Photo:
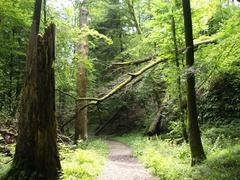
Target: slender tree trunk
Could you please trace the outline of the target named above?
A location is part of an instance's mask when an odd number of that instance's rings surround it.
[[[19,122],[18,135],[15,154],[12,167],[5,179],[45,179],[54,180],[58,178],[60,167],[59,155],[58,154],[56,138],[55,102],[55,88],[54,71],[52,67],[53,60],[55,59],[55,26],[51,25],[46,31],[43,37],[38,35],[39,31],[41,10],[42,0],[35,0],[35,6],[32,27],[29,44],[27,58],[27,62],[24,86],[23,85]]]
[[[57,126],[61,129],[59,129],[62,134],[64,134],[64,130],[63,123],[64,125],[64,120],[65,116],[64,118],[65,110],[65,94],[59,91],[59,122],[58,120],[59,126]]]
[[[47,7],[46,3],[47,5],[47,0],[43,0],[44,2],[43,1],[44,8],[43,6],[44,16],[44,26],[46,29],[47,25],[47,11],[46,7],[47,9],[46,5]]]
[[[77,69],[77,94],[79,98],[82,98],[87,97],[87,82],[86,69],[84,64],[85,63],[83,62],[88,60],[88,53],[87,38],[86,36],[79,44],[79,48],[78,46],[77,52],[80,58],[80,60],[78,60]],[[88,135],[87,130],[87,108],[85,108],[79,111],[79,107],[83,107],[87,102],[85,100],[77,102],[77,114],[75,124],[75,143],[76,143],[80,136],[81,139],[86,140]],[[87,25],[88,11],[84,9],[80,9],[80,28],[82,28]]]
[[[189,137],[192,161],[192,166],[199,163],[205,159],[206,159],[201,140],[199,126],[198,127],[197,114],[196,100],[195,83],[195,77],[193,68],[194,60],[194,49],[193,44],[192,23],[190,1],[188,0],[182,0],[183,4],[184,24],[185,30],[186,52],[186,64],[188,69],[187,76],[187,97],[188,115]]]
[[[141,35],[142,33],[140,25],[137,17],[135,12],[134,5],[134,0],[126,0],[128,6],[129,12],[131,16],[135,26],[138,34]]]
[[[179,119],[181,120],[182,124],[182,132],[184,140],[187,142],[188,140],[187,132],[186,127],[185,120],[183,116],[184,114],[183,104],[182,97],[181,80],[180,68],[179,57],[179,52],[177,43],[176,30],[176,25],[174,16],[171,16],[171,26],[173,38],[174,47],[175,57],[175,62],[177,69],[177,86],[178,92],[179,110]]]

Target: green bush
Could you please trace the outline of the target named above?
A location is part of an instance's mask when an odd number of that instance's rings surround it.
[[[163,140],[162,136],[150,137],[152,138],[143,137],[139,134],[135,134],[118,137],[117,140],[127,143],[132,147],[134,153],[143,163],[147,167],[160,179],[180,180],[191,179],[203,180],[208,179],[219,180],[224,179],[239,179],[240,177],[239,171],[240,163],[240,149],[239,120],[231,120],[232,123],[223,125],[205,125],[202,129],[202,139],[205,151],[207,155],[207,159],[200,165],[192,167],[190,166],[191,160],[189,145],[183,141],[180,145],[178,141],[170,139],[166,139],[166,135]]]

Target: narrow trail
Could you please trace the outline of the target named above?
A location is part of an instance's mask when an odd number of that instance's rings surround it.
[[[119,142],[113,141],[107,141],[109,149],[109,154],[107,162],[103,171],[97,179],[98,180],[157,180],[152,176],[151,176],[149,172],[145,169],[143,165],[139,163],[137,159],[133,156],[129,147]]]

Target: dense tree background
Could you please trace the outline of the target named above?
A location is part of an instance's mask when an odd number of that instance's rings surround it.
[[[88,126],[89,136],[98,135],[119,135],[136,132],[151,136],[157,134],[177,141],[177,143],[188,142],[188,117],[186,76],[189,72],[195,75],[196,85],[195,85],[199,126],[200,130],[207,125],[215,127],[222,125],[238,123],[240,114],[240,22],[240,5],[238,1],[226,0],[191,0],[191,6],[195,64],[190,68],[186,63],[185,57],[188,50],[185,46],[183,9],[181,0],[110,0],[64,1],[48,0],[46,10],[47,25],[54,21],[56,28],[56,59],[54,64],[56,85],[56,117],[58,124],[58,135],[71,140],[74,135],[74,122],[76,118],[76,113],[82,107],[76,107],[76,101],[79,97],[77,93],[77,67],[80,63],[86,71],[87,77],[87,97],[92,98],[86,102],[93,104],[88,107]],[[33,0],[0,0],[0,129],[6,129],[10,132],[17,134],[17,123],[19,115],[20,102],[26,63],[26,54],[34,5]],[[88,49],[88,60],[84,61],[76,51],[79,42],[87,38]],[[79,14],[81,7],[89,11],[88,26],[80,29],[79,24],[80,19]],[[131,78],[129,82],[119,88],[119,85]],[[149,69],[141,73],[137,73],[150,65]],[[44,33],[44,26],[41,26],[40,32]],[[43,15],[40,23],[44,23]],[[100,99],[109,94],[106,98]]]

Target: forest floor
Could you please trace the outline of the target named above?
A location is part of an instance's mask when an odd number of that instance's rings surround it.
[[[103,171],[97,179],[98,180],[140,180],[138,179],[145,180],[154,180],[155,178],[145,169],[143,165],[138,162],[137,158],[134,157],[129,147],[119,142],[113,141],[107,141],[107,142],[109,149],[109,156]]]

